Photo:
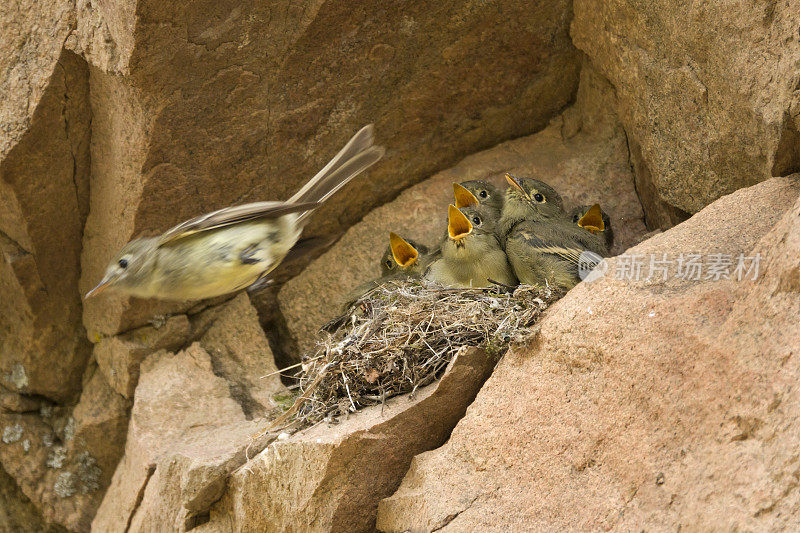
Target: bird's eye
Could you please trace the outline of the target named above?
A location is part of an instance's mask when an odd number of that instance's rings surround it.
[[[577,223],[580,218],[578,214],[577,214],[573,216],[573,223]]]
[[[482,222],[481,218],[479,216],[475,216],[472,218],[472,222],[477,226],[480,226]]]
[[[128,260],[123,258],[118,261],[118,264],[121,268],[126,269],[128,266]]]
[[[488,195],[487,191],[483,190],[482,189],[479,193],[479,196],[484,199],[485,199],[489,196]]]
[[[544,196],[540,193],[535,193],[533,196],[533,197],[535,201],[540,203],[544,201]]]
[[[391,259],[387,259],[385,262],[386,267],[389,269],[393,268],[393,262]]]

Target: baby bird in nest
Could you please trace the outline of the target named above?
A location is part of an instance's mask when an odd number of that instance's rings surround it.
[[[448,213],[448,228],[447,237],[441,245],[441,257],[432,263],[425,274],[425,279],[436,282],[447,287],[490,287],[494,282],[507,286],[513,286],[518,283],[496,235],[497,220],[495,211],[487,206],[475,205],[458,208],[451,204]]]
[[[505,174],[510,186],[506,193],[506,198],[500,221],[500,237],[514,272],[522,284],[546,285],[561,289],[569,289],[580,281],[579,268],[592,268],[587,263],[595,262],[609,254],[603,238],[578,225],[565,215],[561,198],[553,188],[538,180],[527,178],[518,179],[510,174]]]
[[[472,205],[479,204],[487,207],[496,212],[498,219],[504,203],[504,192],[493,185],[483,180],[472,180],[453,184],[455,203],[454,205],[458,208],[466,207]]]
[[[608,250],[613,246],[614,236],[611,224],[610,218],[600,207],[598,203],[591,206],[576,206],[570,213],[570,219],[579,226],[593,233],[601,236],[605,243]]]

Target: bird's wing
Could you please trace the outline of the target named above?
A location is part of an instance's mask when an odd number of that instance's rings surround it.
[[[258,202],[225,208],[193,218],[175,226],[164,233],[158,240],[159,246],[205,231],[238,223],[262,218],[273,219],[287,214],[307,211],[318,207],[319,203],[315,202],[303,203],[289,203],[269,201],[267,202]]]
[[[557,256],[578,267],[580,260],[580,255],[586,250],[578,246],[573,246],[573,243],[563,244],[554,244],[538,234],[530,230],[522,230],[510,238],[518,238],[524,241],[530,250],[538,253]]]

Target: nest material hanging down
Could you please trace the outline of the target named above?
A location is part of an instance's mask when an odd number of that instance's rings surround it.
[[[501,288],[491,289],[448,289],[416,280],[388,282],[371,290],[356,301],[344,315],[329,323],[325,339],[318,341],[316,352],[305,357],[299,377],[300,392],[292,407],[273,423],[273,427],[293,420],[303,427],[325,420],[332,422],[339,416],[372,405],[381,404],[386,398],[413,391],[439,378],[458,350],[464,346],[483,346],[492,354],[499,355],[511,341],[518,342],[530,333],[530,328],[549,305],[561,295],[548,288],[521,286],[510,292]]]

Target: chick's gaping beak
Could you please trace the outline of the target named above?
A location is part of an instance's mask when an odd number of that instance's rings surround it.
[[[521,183],[518,178],[507,172],[505,175],[507,181],[513,188],[522,193],[524,197],[530,200],[530,196],[524,189]]]
[[[593,204],[590,208],[577,222],[578,225],[594,234],[604,231],[605,227],[602,217],[602,212],[599,204]]]
[[[456,240],[460,240],[472,233],[473,229],[472,225],[465,215],[457,208],[451,204],[449,205],[448,228],[448,234],[451,239]]]
[[[453,183],[453,189],[455,200],[455,206],[459,208],[479,205],[479,201],[468,189],[457,183]]]
[[[402,267],[408,267],[413,265],[416,261],[418,257],[418,252],[415,248],[402,238],[393,232],[390,232],[390,245],[393,257],[397,264]]]
[[[111,277],[104,277],[102,281],[96,286],[94,288],[87,292],[83,299],[86,299],[98,295],[106,290],[111,284],[113,280]]]

